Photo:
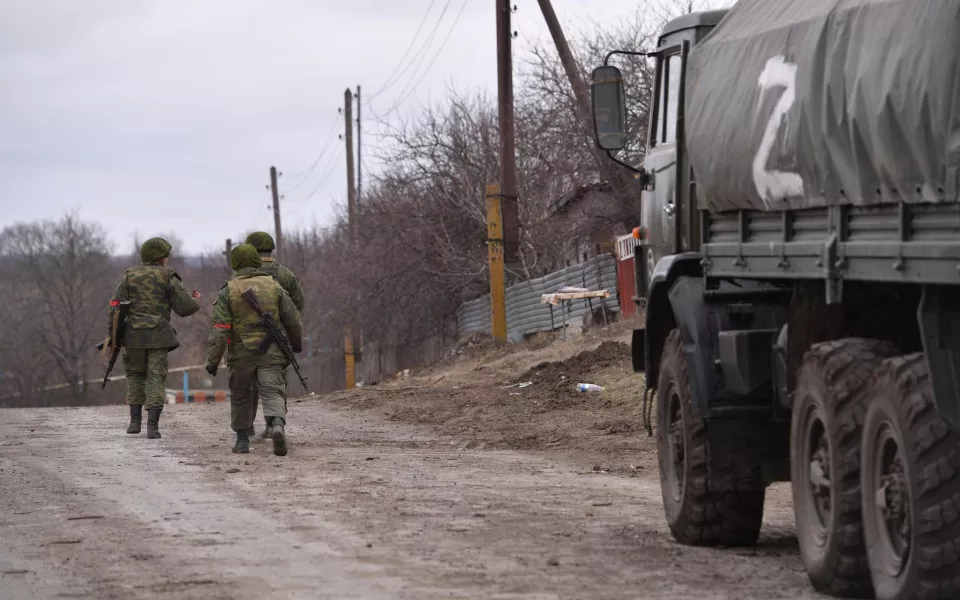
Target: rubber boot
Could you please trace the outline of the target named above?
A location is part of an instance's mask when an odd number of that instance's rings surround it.
[[[273,442],[273,453],[277,456],[286,456],[287,452],[287,445],[285,435],[284,426],[285,424],[283,419],[278,417],[273,417],[271,424],[271,435]]]
[[[159,420],[162,409],[148,409],[147,432],[147,437],[150,439],[157,439],[162,437],[159,431]]]
[[[246,430],[242,431],[237,431],[237,438],[234,446],[232,450],[233,453],[249,453],[250,449],[250,439]]]
[[[136,405],[133,404],[129,405],[130,413],[130,423],[126,431],[127,434],[138,434],[141,432],[142,418],[142,405]]]

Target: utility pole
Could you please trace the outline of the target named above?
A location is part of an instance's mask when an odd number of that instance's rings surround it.
[[[361,112],[362,108],[361,99],[361,86],[358,84],[356,93],[357,109],[357,118],[356,122],[357,126],[357,180],[356,203],[358,213],[361,209],[362,185],[362,155],[361,151],[362,143],[362,131]]]
[[[501,198],[499,184],[487,185],[486,196],[488,234],[488,256],[490,275],[490,293],[492,336],[495,341],[503,343],[507,341],[507,331],[505,289],[505,272]]]
[[[348,213],[349,228],[351,243],[355,243],[356,237],[356,192],[354,168],[353,137],[352,106],[353,100],[351,89],[347,88],[345,92],[344,108],[345,124],[346,159],[347,171]]]
[[[351,91],[348,87],[345,91],[344,104],[345,132],[347,175],[348,209],[348,225],[352,252],[355,252],[357,219],[356,194],[354,175],[353,136],[352,107],[353,99]],[[345,372],[345,389],[353,389],[356,384],[356,346],[354,339],[353,315],[350,315],[344,334]]]
[[[590,132],[592,128],[592,114],[588,89],[582,77],[578,66],[569,46],[550,0],[537,0],[558,52],[559,57],[575,96],[580,122],[585,131]],[[630,177],[595,145],[591,144],[591,152],[602,176],[610,183],[615,183],[616,189],[621,190],[629,189],[630,183]]]
[[[511,9],[510,0],[496,0],[498,88],[499,134],[500,148],[500,192],[503,227],[504,252],[505,262],[512,265],[519,262],[519,237],[520,229],[518,203],[518,190],[515,157],[514,106],[512,70],[512,46]]]
[[[232,271],[230,255],[232,250],[232,239],[227,238],[225,244],[225,248],[226,264],[228,271]]]
[[[550,0],[538,0],[542,12],[558,52],[562,65],[569,80],[575,96],[583,125],[589,125],[591,112],[589,94],[580,73],[579,68],[569,46]]]
[[[275,228],[275,235],[276,255],[278,259],[282,257],[282,251],[283,247],[282,240],[282,234],[279,201],[279,196],[277,180],[277,171],[275,167],[271,165],[270,172],[271,187]]]

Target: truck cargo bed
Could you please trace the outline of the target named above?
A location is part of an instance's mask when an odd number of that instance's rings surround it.
[[[841,206],[773,212],[748,210],[719,213],[701,212],[700,229],[706,276],[766,279],[813,279],[940,284],[960,284],[960,205],[952,203],[938,204],[902,204],[896,205],[864,206]]]

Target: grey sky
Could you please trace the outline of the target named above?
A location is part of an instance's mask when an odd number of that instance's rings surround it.
[[[191,253],[221,245],[224,239],[254,227],[273,231],[266,188],[271,163],[287,174],[278,187],[286,194],[282,215],[285,229],[328,221],[334,206],[346,193],[341,114],[344,88],[360,84],[368,96],[382,87],[414,35],[431,0],[31,0],[0,0],[0,203],[0,227],[20,221],[57,217],[74,208],[82,218],[102,222],[120,250],[127,251],[132,233],[177,232]],[[415,51],[433,28],[444,6],[449,6],[415,76],[416,61],[397,83],[372,100],[363,123],[373,130],[373,112],[382,113],[407,94],[399,112],[414,111],[418,103],[441,99],[447,84],[496,93],[494,0],[434,0]],[[642,0],[553,0],[564,25],[591,19],[604,24],[630,14]],[[547,34],[535,0],[516,0],[517,53],[531,40]],[[293,176],[307,169],[332,137],[333,143],[305,181]],[[423,75],[459,15],[456,27],[430,71]],[[364,162],[373,172],[377,168],[370,152]],[[376,139],[368,135],[363,141],[370,150]],[[412,51],[403,67],[419,55]]]

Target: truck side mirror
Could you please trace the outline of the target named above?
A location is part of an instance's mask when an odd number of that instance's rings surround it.
[[[607,151],[619,150],[625,147],[627,142],[626,123],[626,110],[622,72],[615,66],[602,66],[594,69],[591,79],[591,94],[595,139],[600,148]]]

